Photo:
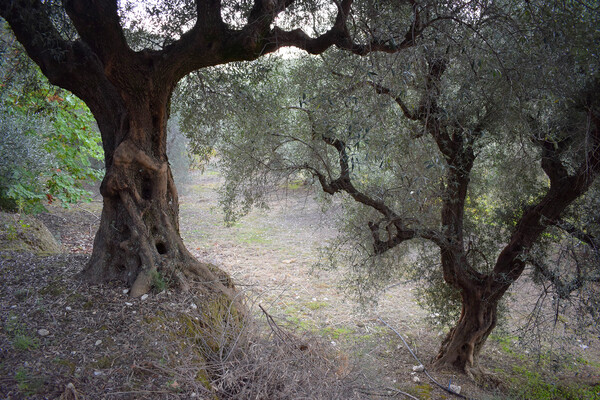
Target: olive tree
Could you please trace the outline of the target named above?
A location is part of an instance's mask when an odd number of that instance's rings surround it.
[[[600,276],[596,227],[598,211],[596,178],[600,170],[600,83],[596,26],[599,18],[597,9],[578,3],[514,3],[485,8],[483,3],[463,14],[458,13],[422,36],[409,51],[394,55],[376,54],[361,59],[345,54],[326,54],[323,58],[271,64],[271,82],[259,81],[251,92],[239,89],[253,80],[215,84],[240,111],[221,118],[221,152],[228,181],[225,187],[226,209],[233,218],[261,199],[264,184],[296,172],[311,175],[326,194],[343,194],[350,212],[335,256],[344,260],[349,268],[348,284],[362,293],[392,277],[402,266],[397,253],[410,248],[409,243],[428,243],[425,249],[439,261],[423,274],[439,277],[460,296],[461,314],[443,342],[434,365],[455,367],[469,374],[478,373],[478,355],[497,323],[499,302],[527,267],[567,295],[588,287],[586,299],[593,302]],[[556,262],[556,252],[573,239],[581,244],[572,257]],[[263,105],[258,116],[253,104]]]
[[[209,290],[227,293],[232,285],[228,277],[215,267],[198,262],[185,247],[179,233],[179,202],[167,156],[167,124],[172,93],[178,82],[193,71],[239,61],[251,61],[286,46],[294,46],[316,55],[333,46],[362,55],[375,51],[398,52],[411,46],[428,24],[426,15],[421,16],[421,6],[415,2],[361,2],[355,7],[360,8],[367,4],[390,4],[403,9],[407,18],[399,24],[393,38],[376,37],[354,25],[352,0],[330,1],[259,0],[249,1],[184,0],[147,3],[145,10],[141,4],[106,0],[82,1],[0,0],[0,16],[5,19],[28,54],[52,84],[69,90],[85,102],[96,119],[102,138],[106,172],[101,187],[103,210],[90,262],[82,274],[91,282],[118,280],[131,285],[131,296],[139,296],[149,290],[152,276],[158,271],[184,286],[189,278],[199,276]],[[150,17],[146,21],[135,18],[140,14]]]

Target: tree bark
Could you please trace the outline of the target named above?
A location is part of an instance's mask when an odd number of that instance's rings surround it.
[[[497,312],[498,300],[482,298],[482,288],[476,287],[471,290],[462,292],[462,308],[461,315],[456,325],[449,331],[442,344],[433,366],[435,368],[451,367],[463,372],[473,378],[481,373],[479,366],[479,355],[489,335],[495,327],[497,322]]]
[[[104,137],[123,138],[120,142],[114,140],[105,141],[106,163],[106,174],[101,186],[103,205],[100,226],[95,238],[93,252],[90,262],[81,275],[88,281],[98,283],[113,280],[119,280],[131,285],[131,296],[138,296],[147,292],[152,285],[154,274],[159,273],[165,278],[179,285],[187,286],[187,278],[195,276],[214,290],[227,291],[233,287],[229,278],[215,267],[198,262],[185,247],[180,236],[178,219],[179,201],[166,153],[166,131],[167,109],[166,101],[153,106],[149,100],[144,107],[128,105],[121,131],[103,132]],[[101,130],[115,128],[112,119],[103,124],[103,115],[96,115]],[[112,148],[106,142],[113,143]]]

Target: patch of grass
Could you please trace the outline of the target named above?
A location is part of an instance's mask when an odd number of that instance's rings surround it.
[[[18,390],[22,393],[27,396],[31,396],[36,394],[40,392],[43,388],[44,384],[44,380],[42,377],[33,375],[25,368],[20,368],[15,374],[14,378],[17,382]]]
[[[4,331],[11,337],[11,341],[13,346],[16,350],[24,351],[37,349],[39,346],[39,340],[35,337],[29,336],[26,332],[26,330],[19,321],[17,316],[12,313],[10,313],[7,321],[4,327]]]
[[[260,230],[256,230],[258,231],[242,232],[238,233],[236,239],[240,242],[247,244],[266,244],[271,242],[271,240],[265,237],[265,232]]]
[[[94,363],[95,367],[99,369],[106,369],[111,368],[116,358],[116,356],[104,356],[100,358]]]
[[[428,400],[432,399],[432,395],[433,387],[429,384],[420,384],[422,385],[417,385],[412,388],[411,392],[420,399],[427,400]]]
[[[167,288],[167,282],[163,276],[159,271],[154,270],[151,274],[151,284],[153,288],[154,288],[156,292],[161,292]]]
[[[303,188],[307,186],[306,181],[302,179],[294,179],[287,182],[287,185],[285,185],[285,188],[289,190],[295,190]]]
[[[308,331],[312,331],[316,330],[316,326],[315,326],[314,322],[302,319],[294,315],[289,315],[286,317],[286,321],[295,327],[299,328],[302,330]]]
[[[26,300],[29,295],[29,290],[27,289],[19,289],[19,290],[15,292],[14,296],[17,301],[21,302],[25,300]]]
[[[595,368],[600,369],[600,362],[590,361],[589,361],[582,357],[577,357],[575,360],[576,363],[583,365],[587,365]]]
[[[518,337],[509,335],[505,335],[491,334],[490,339],[496,342],[504,353],[521,359],[525,359],[525,356],[516,352],[513,347],[513,342],[519,339]]]
[[[64,293],[65,293],[66,289],[64,283],[57,279],[55,279],[48,283],[49,284],[40,289],[39,293],[42,295],[47,295],[55,297],[59,296]]]
[[[340,328],[327,327],[323,329],[323,333],[327,334],[330,337],[335,340],[346,337],[354,333],[354,330],[347,328],[342,327]]]
[[[76,364],[72,361],[67,359],[63,359],[59,357],[55,357],[53,360],[54,363],[60,366],[64,367],[68,370],[70,375],[74,375],[76,368]]]
[[[12,343],[15,349],[23,351],[32,350],[39,348],[39,342],[37,338],[29,336],[21,332],[17,332],[13,338]]]
[[[600,385],[591,386],[577,385],[570,385],[560,382],[552,383],[548,382],[537,372],[531,371],[525,367],[519,366],[514,366],[513,369],[515,376],[512,380],[512,385],[515,389],[512,390],[514,396],[518,399],[562,400],[600,400]]]
[[[83,304],[82,308],[85,310],[89,310],[93,308],[95,303],[90,299]]]
[[[328,303],[320,301],[311,301],[313,302],[305,303],[306,307],[313,311],[323,308],[328,306]]]

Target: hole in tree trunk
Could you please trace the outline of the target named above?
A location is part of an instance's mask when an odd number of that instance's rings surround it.
[[[141,187],[141,194],[143,199],[147,200],[151,200],[153,191],[152,188],[152,180],[147,177],[142,178]]]
[[[156,243],[156,248],[159,254],[166,254],[168,250],[165,244],[161,242],[157,242],[159,243]]]

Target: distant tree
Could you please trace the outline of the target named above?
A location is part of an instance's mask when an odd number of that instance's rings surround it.
[[[353,5],[352,0],[330,1],[256,0],[251,2],[243,1],[183,0],[147,3],[146,7],[134,2],[120,4],[115,0],[65,0],[61,2],[36,0],[0,0],[0,14],[9,24],[21,44],[51,83],[70,91],[86,103],[97,121],[101,134],[105,157],[106,174],[101,187],[104,205],[91,259],[83,274],[91,282],[118,280],[131,284],[131,296],[139,296],[150,289],[153,274],[158,271],[184,287],[189,277],[200,277],[208,291],[226,294],[231,283],[224,273],[213,266],[200,263],[186,249],[179,233],[178,198],[167,156],[167,125],[171,96],[178,82],[193,71],[237,61],[251,61],[285,46],[294,46],[316,55],[333,46],[363,55],[373,51],[396,52],[410,47],[430,22],[428,9],[412,1],[406,3],[365,1]],[[401,19],[394,24],[394,35],[388,38],[370,34],[358,20],[351,18],[353,10],[362,11],[384,6]],[[150,20],[135,19],[136,13],[145,9]],[[152,35],[143,34],[136,40],[135,33],[150,31]],[[124,28],[125,21],[131,34],[127,37]],[[309,29],[313,37],[301,29]]]
[[[408,242],[424,245],[419,274],[446,287],[434,286],[430,292],[440,303],[458,300],[461,312],[441,346],[435,366],[453,366],[469,374],[477,374],[479,352],[497,323],[498,304],[515,281],[530,267],[534,279],[554,284],[558,299],[577,293],[583,298],[585,315],[597,315],[600,272],[598,232],[600,208],[596,178],[600,171],[600,82],[598,52],[599,9],[576,2],[526,2],[479,4],[423,35],[411,50],[395,55],[375,54],[363,59],[344,54],[328,54],[321,60],[270,63],[270,80],[216,78],[211,88],[213,95],[236,105],[235,111],[219,117],[222,164],[226,171],[225,201],[227,214],[235,219],[261,200],[267,186],[291,174],[310,174],[327,194],[343,194],[349,216],[334,256],[348,265],[347,283],[362,296],[380,288],[403,268],[400,257]],[[213,110],[207,105],[195,110],[207,119]],[[435,256],[438,262],[424,263]]]

